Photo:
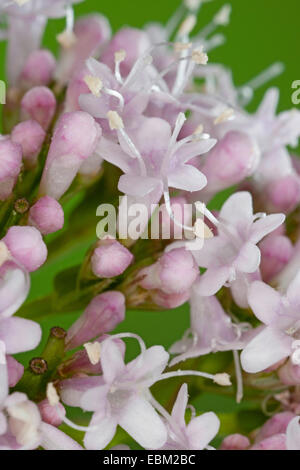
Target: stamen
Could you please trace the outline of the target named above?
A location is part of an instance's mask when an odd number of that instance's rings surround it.
[[[188,376],[194,376],[201,377],[214,380],[212,381],[221,386],[229,386],[231,385],[230,376],[226,373],[222,373],[213,375],[208,373],[197,371],[183,370],[185,371],[178,370],[176,371],[162,374],[157,378],[156,382],[168,379],[170,378]]]
[[[231,108],[227,108],[214,120],[214,124],[217,125],[228,121],[234,119],[234,110]]]
[[[213,33],[218,26],[226,26],[229,24],[231,11],[231,5],[229,4],[225,4],[217,13],[214,17],[212,21],[202,30],[198,36],[204,38]]]
[[[200,46],[192,51],[192,60],[198,65],[206,65],[208,61],[208,57],[206,53],[205,53],[203,49],[204,49],[203,46]]]
[[[76,43],[77,39],[75,35],[73,30],[74,26],[74,11],[72,7],[67,5],[66,10],[66,27],[65,31],[64,31],[58,35],[57,34],[57,39],[61,46],[67,49],[70,48]]]
[[[146,346],[144,342],[140,336],[132,333],[119,333],[121,334],[117,334],[110,336],[109,340],[116,338],[122,339],[123,338],[131,338],[136,339],[139,343],[141,351],[141,354],[145,353],[146,349]]]
[[[178,42],[174,43],[174,49],[175,53],[181,53],[181,52],[191,48],[192,47],[192,43],[185,43]]]
[[[196,209],[210,220],[211,223],[217,227],[221,224],[220,223],[216,218],[207,208],[205,204],[199,201],[195,202]]]
[[[189,15],[182,23],[179,29],[178,33],[178,37],[183,38],[185,38],[189,36],[191,32],[194,28],[196,24],[197,20],[196,16],[192,14],[193,15]]]
[[[124,129],[124,124],[122,119],[120,115],[115,111],[112,111],[112,110],[107,113],[107,118],[109,122],[109,126],[111,130],[119,130]]]
[[[121,84],[123,84],[123,79],[121,75],[120,68],[120,64],[125,60],[126,56],[126,52],[125,50],[121,50],[115,53],[115,74],[117,81]]]
[[[60,400],[59,396],[53,383],[51,382],[50,382],[47,384],[46,395],[49,402],[50,406],[54,406],[53,407],[59,404]]]
[[[233,353],[235,368],[236,377],[237,385],[237,390],[236,399],[237,403],[240,403],[242,401],[243,395],[243,380],[240,362],[239,355],[237,351],[235,350]]]
[[[249,103],[254,95],[254,91],[264,85],[270,81],[283,73],[285,69],[285,65],[281,62],[276,62],[264,71],[244,85],[238,89],[238,91],[241,97],[242,104],[245,105]]]
[[[84,81],[87,85],[89,89],[94,96],[99,97],[101,96],[101,91],[103,88],[103,83],[101,79],[95,76],[89,75],[88,75],[84,77]]]
[[[99,363],[100,361],[100,355],[101,347],[100,343],[96,341],[96,342],[93,343],[89,342],[84,344],[84,347],[87,353],[89,359],[92,365],[95,365]]]

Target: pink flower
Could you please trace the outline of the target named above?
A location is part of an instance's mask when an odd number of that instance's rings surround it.
[[[51,122],[55,112],[56,106],[56,99],[52,91],[48,88],[44,86],[38,86],[30,89],[23,97],[21,103],[21,108],[25,119],[29,118],[38,122],[44,130],[47,130]]]
[[[284,214],[275,214],[267,216],[258,214],[254,216],[251,195],[247,192],[238,192],[229,197],[221,209],[219,216],[219,224],[217,221],[218,235],[211,239],[205,240],[203,249],[193,252],[199,266],[207,268],[206,272],[201,276],[199,284],[199,293],[204,296],[209,296],[214,295],[223,285],[236,281],[241,274],[251,274],[258,270],[261,259],[261,255],[257,243],[268,234],[274,230],[284,222],[285,218]]]
[[[261,282],[255,282],[250,286],[248,298],[250,306],[257,318],[265,324],[265,328],[253,338],[243,351],[241,357],[243,367],[247,372],[254,373],[264,370],[279,361],[290,356],[293,363],[299,366],[300,360],[299,326],[300,320],[299,312],[300,298],[299,294],[300,278],[299,273],[289,287],[286,294],[282,296],[276,290]]]
[[[23,159],[27,167],[32,167],[36,164],[38,155],[42,147],[46,134],[44,130],[38,122],[33,120],[28,120],[18,124],[14,127],[12,131],[11,136],[12,141],[22,146]]]
[[[12,191],[15,184],[21,168],[22,158],[22,149],[19,144],[14,142],[8,138],[4,138],[0,136],[0,200],[4,200],[9,197]]]
[[[212,412],[208,412],[196,417],[194,415],[188,424],[186,424],[185,415],[188,403],[188,392],[187,385],[183,384],[177,396],[176,402],[173,407],[171,416],[166,421],[168,432],[168,438],[166,444],[160,449],[169,450],[202,450],[208,447],[211,440],[217,435],[220,426],[220,422],[217,416]]]
[[[129,266],[133,260],[133,256],[127,248],[117,241],[108,239],[106,240],[102,240],[98,243],[96,248],[93,253],[91,260],[92,271],[97,277],[102,278],[110,278],[121,275]]]
[[[60,204],[54,199],[49,196],[44,196],[37,201],[30,209],[28,223],[34,226],[44,235],[48,234],[53,233],[63,228],[64,222],[64,212]]]

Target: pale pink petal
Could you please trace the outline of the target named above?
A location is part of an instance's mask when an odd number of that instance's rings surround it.
[[[114,143],[103,137],[100,140],[96,150],[99,155],[105,160],[114,165],[118,167],[125,173],[130,172],[130,162],[132,159],[121,149],[120,145]]]
[[[211,296],[216,294],[222,286],[226,283],[230,276],[230,269],[227,267],[221,267],[219,268],[210,268],[201,276],[198,284],[199,294],[203,296]]]
[[[286,437],[286,442],[287,450],[300,450],[300,429],[299,416],[297,416],[290,422],[287,428]]]
[[[20,267],[13,262],[7,262],[0,268],[0,315],[3,317],[7,317],[13,315],[19,308],[25,300],[29,291],[30,285],[30,281],[28,273],[20,268]]]
[[[66,434],[58,429],[56,427],[43,422],[40,426],[39,429],[41,437],[41,446],[46,450],[85,450],[78,443]]]
[[[295,278],[291,283],[287,290],[287,297],[290,303],[297,307],[299,307],[300,305],[300,271]]]
[[[181,146],[179,150],[175,152],[175,156],[178,164],[183,164],[189,161],[193,158],[201,155],[210,151],[215,145],[217,141],[214,139],[209,139],[205,140],[201,140],[196,142],[186,143],[185,145]],[[180,146],[180,140],[179,143]]]
[[[228,198],[224,204],[221,210],[219,215],[221,220],[223,220],[235,226],[240,224],[243,220],[246,224],[247,223],[251,222],[253,214],[252,196],[249,192],[237,192]]]
[[[256,271],[259,267],[261,259],[260,251],[258,247],[252,243],[245,243],[239,253],[238,257],[234,263],[234,267],[238,270],[245,273],[252,273]]]
[[[10,354],[14,354],[31,350],[37,347],[41,339],[41,328],[38,323],[25,319],[16,317],[4,318],[0,323],[0,340],[4,341],[6,345],[7,353]]]
[[[118,187],[119,191],[129,195],[137,197],[139,196],[143,197],[152,192],[157,186],[161,186],[161,181],[155,178],[131,175],[126,174],[121,176],[119,180]]]
[[[250,241],[255,244],[259,242],[263,238],[284,223],[285,219],[285,214],[271,214],[256,221],[252,226],[250,232]]]
[[[84,443],[87,450],[101,450],[105,448],[109,444],[113,438],[115,434],[117,426],[117,421],[113,416],[103,417],[102,414],[95,413],[92,418],[90,422],[91,427],[97,426],[99,428],[95,431],[89,431],[85,434]]]
[[[123,409],[119,418],[119,423],[121,427],[143,447],[147,449],[157,449],[161,447],[165,444],[167,437],[167,432],[165,426],[157,413],[147,400],[140,395],[136,395],[131,398]]]
[[[202,415],[191,420],[191,421],[187,427],[187,432],[189,440],[190,448],[192,450],[200,450],[205,449],[212,439],[215,437],[219,430],[220,426],[220,422],[217,416],[213,412],[209,412]]]
[[[191,165],[179,165],[175,170],[171,171],[168,177],[168,183],[170,187],[174,188],[188,191],[192,192],[195,191],[199,191],[205,187],[207,183],[206,176],[198,170],[198,169]]]
[[[264,370],[283,359],[291,354],[291,345],[293,341],[293,338],[288,336],[280,331],[270,327],[266,327],[263,331],[258,334],[246,347],[241,354],[241,362],[244,370],[249,373],[256,373]]]
[[[188,403],[188,389],[187,384],[183,384],[180,389],[177,396],[175,403],[172,410],[172,417],[179,425],[180,426],[185,427],[185,413]]]
[[[279,293],[268,285],[264,283],[259,281],[254,281],[251,285],[248,292],[248,302],[256,317],[265,324],[269,324],[276,319],[277,314],[280,313],[281,301],[281,297]]]
[[[124,371],[125,367],[123,355],[118,346],[113,340],[107,339],[101,343],[101,362],[103,373],[104,378],[107,383],[112,383],[117,376]]]

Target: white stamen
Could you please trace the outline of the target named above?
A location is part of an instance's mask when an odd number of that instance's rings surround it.
[[[187,8],[192,11],[197,11],[201,5],[201,4],[203,0],[185,0],[184,3]]]
[[[49,402],[50,406],[55,406],[59,404],[60,400],[59,396],[53,383],[51,382],[47,384],[46,395]]]
[[[178,34],[179,37],[188,37],[191,32],[194,28],[196,24],[197,20],[196,16],[194,15],[189,15],[182,23],[179,29]]]
[[[183,51],[190,49],[192,47],[192,43],[186,43],[176,42],[174,45],[174,49],[175,53],[181,53]]]
[[[214,237],[214,234],[201,218],[198,218],[195,223],[193,229],[195,234],[197,238],[204,239],[209,239]]]
[[[0,267],[8,260],[10,259],[10,254],[5,243],[0,241]]]
[[[206,53],[203,50],[203,46],[200,46],[192,51],[192,60],[198,65],[206,65],[208,61],[208,57]]]
[[[197,135],[202,135],[204,130],[204,126],[201,124],[199,124],[195,130],[194,133],[194,135],[199,136]]]
[[[120,50],[115,53],[115,74],[117,81],[121,84],[123,84],[123,80],[120,69],[120,64],[125,60],[126,56],[127,55],[125,50]]]
[[[221,374],[216,374],[214,377],[214,382],[219,385],[222,386],[228,386],[232,385],[229,374],[225,373],[219,373]]]
[[[101,96],[101,91],[103,88],[103,83],[101,79],[95,76],[90,75],[86,75],[84,78],[84,81],[87,85],[89,89],[94,96],[99,97]]]
[[[122,339],[123,338],[131,338],[136,339],[139,343],[141,350],[142,355],[146,350],[146,346],[144,342],[140,336],[133,333],[119,333],[121,334],[116,334],[114,335],[109,338],[110,340],[116,338]]]
[[[119,63],[125,60],[125,59],[127,55],[127,54],[125,50],[122,50],[115,52],[114,58],[115,56],[115,62],[119,62]]]
[[[217,125],[233,119],[234,119],[234,110],[231,108],[227,108],[214,120],[214,124]]]
[[[92,365],[95,365],[99,363],[100,361],[100,355],[101,347],[100,343],[96,341],[96,342],[93,343],[89,342],[84,344],[84,347],[87,353],[89,359]]]
[[[214,225],[217,227],[218,227],[220,223],[219,222],[213,214],[207,209],[205,204],[199,201],[197,201],[196,203],[195,201],[196,210],[207,217],[212,223]]]
[[[112,110],[107,113],[107,118],[109,122],[110,129],[113,130],[117,130],[124,129],[124,124],[122,119],[120,115],[115,111],[112,111]]]
[[[216,25],[220,25],[224,26],[228,25],[230,21],[230,17],[232,9],[231,5],[229,4],[225,4],[215,16],[213,20]]]

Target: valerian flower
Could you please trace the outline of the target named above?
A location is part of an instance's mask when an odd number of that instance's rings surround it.
[[[248,297],[249,303],[256,317],[261,320],[265,327],[246,347],[243,351],[241,356],[242,366],[247,372],[254,373],[261,371],[290,356],[293,363],[299,366],[300,362],[300,338],[299,334],[300,322],[299,308],[300,302],[299,285],[300,287],[300,274],[298,274],[287,290],[286,294],[282,295],[277,291],[268,285],[258,281],[253,283],[250,287]]]

